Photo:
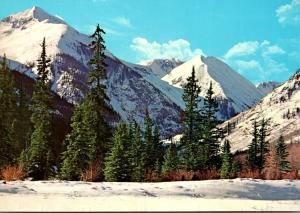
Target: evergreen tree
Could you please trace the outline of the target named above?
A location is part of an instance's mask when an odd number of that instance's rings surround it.
[[[200,140],[199,136],[201,131],[201,123],[200,114],[198,109],[200,101],[199,95],[201,90],[198,84],[198,80],[196,79],[194,66],[192,70],[191,76],[187,78],[187,83],[183,86],[184,92],[182,97],[185,103],[185,109],[183,115],[183,135],[181,139],[182,149],[181,154],[182,152],[182,157],[183,167],[188,170],[195,170],[199,169],[199,159],[201,155],[200,150],[204,148],[200,145]]]
[[[230,144],[228,140],[225,140],[223,147],[222,154],[222,161],[221,172],[220,174],[222,179],[227,179],[232,177],[232,168],[233,170],[232,163],[232,156],[230,150]]]
[[[132,151],[132,160],[131,164],[133,169],[132,171],[131,180],[137,182],[143,181],[145,172],[144,159],[144,146],[141,135],[141,130],[138,124],[135,121],[133,130]]]
[[[219,152],[220,150],[220,144],[219,140],[221,137],[221,130],[217,128],[218,122],[217,117],[216,119],[216,114],[218,111],[218,104],[216,100],[213,96],[214,94],[212,84],[212,82],[210,82],[210,86],[208,90],[207,91],[204,101],[204,106],[201,112],[201,114],[203,125],[202,124],[203,131],[201,132],[203,141],[204,141],[206,150],[205,152],[207,156],[206,157],[206,161],[207,159],[206,165],[210,167],[208,168],[218,167],[220,160]]]
[[[152,170],[154,169],[155,161],[155,153],[153,140],[152,129],[152,122],[148,109],[146,109],[145,126],[144,138],[145,146],[145,167],[147,171]]]
[[[252,140],[249,146],[248,147],[247,156],[247,160],[249,165],[252,170],[257,168],[258,166],[258,158],[257,160],[259,148],[258,145],[258,130],[257,121],[255,120],[252,125]]]
[[[268,142],[266,138],[268,135],[268,120],[266,120],[263,118],[261,122],[260,128],[258,132],[258,143],[259,147],[258,160],[258,168],[259,168],[261,172],[263,168],[264,168],[267,155],[268,155],[268,146],[269,146]]]
[[[32,99],[32,112],[31,120],[34,126],[32,135],[31,136],[31,142],[30,147],[28,151],[28,155],[27,170],[30,176],[39,179],[47,177],[51,171],[50,165],[49,158],[49,152],[51,152],[51,117],[49,111],[50,101],[51,97],[48,78],[49,72],[49,66],[50,60],[46,54],[46,43],[44,37],[42,44],[42,50],[40,58],[38,60],[38,64],[37,68],[38,72],[38,75]]]
[[[128,136],[128,129],[126,125],[127,124],[122,123],[120,124],[119,124],[113,135],[113,145],[111,151],[105,160],[105,166],[104,170],[105,178],[106,181],[114,181],[112,182],[121,181],[130,181],[131,179],[130,168],[130,163],[128,158],[129,150],[127,146],[126,148],[126,145],[129,139]]]
[[[284,141],[284,139],[282,135],[281,135],[277,141],[276,144],[275,149],[276,147],[276,152],[277,158],[279,162],[279,170],[282,171],[289,171],[290,169],[289,162],[286,160],[288,156],[287,147]]]
[[[163,174],[164,173],[170,172],[174,172],[178,171],[178,165],[179,161],[177,153],[177,149],[175,143],[171,142],[170,146],[169,147],[166,152],[162,169]]]
[[[156,172],[157,173],[159,174],[161,170],[161,168],[164,158],[164,150],[163,145],[160,141],[160,133],[158,125],[157,124],[154,126],[153,137],[154,155],[155,153],[154,158],[155,163],[154,168]]]
[[[105,120],[105,115],[110,109],[108,105],[109,100],[107,96],[105,91],[106,87],[104,81],[106,78],[106,65],[104,61],[106,57],[105,54],[105,49],[106,49],[102,35],[106,32],[97,25],[96,29],[93,35],[91,35],[92,43],[91,41],[90,47],[93,52],[92,58],[90,60],[91,69],[90,69],[88,82],[89,84],[90,90],[87,95],[85,101],[88,107],[86,108],[89,122],[89,128],[93,129],[96,135],[96,158],[102,162],[106,153],[109,149],[110,145],[111,130],[109,125]]]
[[[15,146],[14,151],[15,149],[15,154],[18,158],[19,157],[23,151],[27,153],[30,143],[30,137],[32,133],[32,124],[30,120],[31,116],[30,103],[30,98],[26,95],[25,90],[25,88],[21,82],[17,96],[17,102],[16,119],[14,120],[13,127],[13,136],[12,136]]]
[[[0,160],[0,169],[4,165],[12,162],[14,158],[13,141],[12,142],[13,124],[15,119],[16,107],[16,92],[12,75],[7,63],[5,54],[0,65],[0,149],[1,153]]]
[[[106,78],[105,49],[104,41],[101,35],[105,33],[98,25],[94,33],[91,37],[92,41],[90,47],[93,52],[92,58],[90,60],[90,69],[88,81],[89,89],[83,102],[78,107],[77,105],[72,120],[72,130],[70,134],[67,138],[67,150],[63,156],[62,170],[61,174],[64,179],[78,178],[78,175],[94,162],[104,162],[104,158],[110,147],[111,128],[105,120],[105,114],[110,111],[110,109],[107,103],[109,100],[105,92],[104,81]],[[77,162],[82,160],[83,161],[78,168],[74,168],[72,162]],[[100,172],[99,176],[103,177],[103,168],[100,168]],[[83,145],[91,147],[86,150],[81,148]],[[68,155],[73,156],[77,158],[68,157]]]
[[[72,130],[70,134],[66,138],[66,151],[62,153],[62,159],[63,161],[60,174],[60,178],[68,180],[78,180],[83,171],[90,166],[95,158],[95,149],[96,139],[95,141],[96,136],[95,132],[90,129],[88,124],[85,124],[90,121],[86,119],[89,117],[85,113],[89,112],[85,109],[86,105],[82,104],[75,108],[74,114],[72,117],[71,124]]]

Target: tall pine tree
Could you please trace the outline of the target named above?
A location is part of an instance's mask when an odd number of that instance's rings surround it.
[[[198,107],[199,107],[200,99],[199,95],[201,90],[198,84],[198,80],[196,79],[195,70],[193,66],[191,76],[187,78],[187,83],[183,86],[184,92],[182,97],[185,103],[185,109],[183,115],[183,136],[181,139],[181,149],[182,147],[181,155],[184,168],[188,170],[195,170],[199,169],[199,159],[201,148],[199,134],[201,131],[200,124],[201,118],[200,120],[200,115]]]
[[[202,134],[201,137],[205,145],[206,160],[207,160],[206,164],[209,168],[210,169],[218,166],[220,162],[220,158],[219,154],[220,148],[220,142],[219,140],[221,136],[221,130],[217,128],[218,122],[217,117],[216,119],[216,114],[218,111],[218,104],[216,98],[215,100],[212,84],[210,81],[210,85],[208,90],[207,91],[204,101],[204,106],[202,110],[201,109],[201,114],[203,125],[202,124],[203,131],[199,134]]]
[[[7,60],[5,54],[0,65],[0,149],[1,153],[0,160],[0,168],[4,165],[12,162],[15,158],[14,152],[15,152],[14,147],[12,135],[13,135],[13,126],[16,116],[16,91],[11,71],[8,66]]]
[[[88,166],[92,165],[93,161],[95,158],[95,152],[96,136],[95,132],[90,129],[89,126],[86,113],[89,113],[85,108],[85,104],[81,104],[75,108],[74,114],[71,121],[72,132],[67,136],[65,141],[66,145],[66,151],[62,153],[62,157],[63,161],[61,170],[59,176],[60,178],[68,180],[78,180],[83,172]]]
[[[133,128],[132,148],[131,149],[132,158],[131,159],[132,171],[131,180],[136,182],[140,182],[144,180],[145,170],[144,161],[145,149],[143,141],[142,142],[141,130],[138,124],[135,121]]]
[[[84,100],[80,105],[76,107],[79,110],[75,110],[72,121],[72,130],[67,139],[67,151],[63,154],[62,159],[63,160],[62,165],[61,174],[64,179],[78,178],[79,173],[86,169],[94,162],[99,161],[103,165],[105,156],[110,147],[111,128],[105,119],[105,114],[109,111],[109,107],[107,103],[109,101],[105,91],[106,88],[104,82],[106,78],[105,49],[104,41],[102,36],[105,32],[97,25],[95,32],[91,37],[92,41],[90,47],[93,53],[92,57],[90,60],[90,69],[88,81],[89,89]],[[82,160],[83,162],[78,168],[72,167],[72,162],[78,162]],[[100,172],[99,176],[103,178],[103,168],[100,168]],[[91,147],[86,150],[80,147],[85,146]]]
[[[247,160],[250,167],[253,170],[258,168],[258,153],[259,149],[258,144],[258,130],[257,121],[255,120],[252,125],[252,140],[249,146],[248,147],[247,156]]]
[[[155,153],[153,140],[152,123],[148,109],[146,109],[146,113],[144,125],[145,125],[144,135],[145,151],[145,167],[147,171],[153,170],[154,169],[155,161]]]
[[[288,155],[287,147],[284,141],[284,137],[281,135],[276,142],[275,148],[276,150],[276,155],[279,162],[279,170],[283,172],[289,171],[290,169],[289,162],[287,160]]]
[[[261,172],[265,166],[266,159],[269,151],[268,146],[269,148],[269,144],[267,140],[267,136],[269,135],[268,130],[268,123],[269,121],[264,118],[263,118],[261,122],[260,128],[258,132],[258,144],[259,148],[258,157],[258,168]]]
[[[112,182],[120,181],[118,182],[126,181],[130,181],[131,179],[131,166],[129,157],[129,151],[130,151],[129,147],[127,147],[129,139],[128,129],[126,125],[127,124],[122,123],[120,124],[119,124],[113,135],[113,145],[111,151],[105,160],[105,167],[104,172],[106,181],[114,181]]]
[[[41,43],[42,51],[40,57],[38,60],[37,71],[38,69],[38,75],[32,99],[32,112],[31,120],[34,126],[32,135],[31,136],[31,142],[30,147],[28,151],[28,155],[27,170],[30,176],[34,177],[36,179],[46,178],[50,174],[51,170],[50,164],[51,154],[51,116],[49,112],[51,95],[49,85],[49,79],[48,81],[50,59],[47,57],[46,50],[46,43],[44,37],[42,44]]]
[[[232,177],[233,176],[232,171],[233,167],[232,164],[232,156],[230,150],[230,144],[228,140],[225,140],[224,144],[222,148],[222,163],[221,170],[220,174],[222,179],[228,179]]]
[[[177,151],[176,144],[172,142],[171,143],[169,147],[166,152],[163,165],[162,168],[162,172],[165,173],[170,172],[174,172],[178,171],[179,167],[179,161]]]

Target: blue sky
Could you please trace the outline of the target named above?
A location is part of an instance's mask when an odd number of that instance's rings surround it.
[[[183,60],[187,60],[198,54],[217,57],[223,60],[240,73],[254,83],[271,80],[278,81],[287,80],[300,66],[300,0],[1,0],[0,18],[30,8],[35,5],[42,8],[51,14],[59,16],[72,26],[81,32],[90,34],[97,22],[107,31],[106,40],[108,49],[117,56],[128,61],[137,63],[155,58],[175,58]]]

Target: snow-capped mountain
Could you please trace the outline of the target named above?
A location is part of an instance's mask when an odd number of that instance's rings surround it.
[[[143,61],[141,64],[150,68],[154,74],[155,74],[161,78],[162,77],[169,73],[171,70],[180,65],[183,63],[182,61],[174,59],[155,59],[151,61]]]
[[[185,78],[190,74],[193,63],[196,67],[203,94],[212,80],[221,104],[219,116],[224,120],[252,106],[260,99],[261,95],[252,84],[233,71],[224,63],[212,57],[206,57],[196,58],[179,66],[180,61],[172,60],[155,60],[145,65],[132,64],[119,59],[107,51],[106,65],[108,63],[107,74],[108,78],[106,82],[108,94],[112,108],[119,114],[122,120],[127,121],[135,120],[143,126],[146,106],[149,110],[152,118],[160,127],[164,137],[180,132],[180,124],[179,120],[184,104],[182,100],[182,90],[178,81],[184,82]],[[9,16],[0,22],[0,53],[5,54],[10,60],[13,68],[35,79],[36,67],[36,62],[41,50],[40,44],[43,38],[46,37],[47,53],[51,58],[51,74],[52,90],[71,103],[77,104],[82,100],[87,90],[86,79],[89,68],[88,64],[91,54],[88,44],[90,40],[88,36],[80,33],[62,20],[49,14],[40,8],[34,7],[25,11]],[[167,73],[173,70],[161,80],[159,77]]]
[[[281,83],[272,81],[268,81],[270,82],[263,82],[256,85],[256,88],[265,96],[271,92],[276,88],[281,85]]]
[[[269,131],[270,135],[268,139],[271,142],[276,141],[281,133],[287,142],[300,141],[300,70],[298,70],[294,76],[280,86],[274,89],[274,90],[261,100],[259,104],[247,111],[243,112],[227,121],[220,126],[226,129],[229,123],[231,127],[229,133],[226,137],[232,144],[233,150],[242,150],[246,149],[251,140],[252,123],[256,120],[260,122],[262,118],[269,119]]]
[[[41,51],[40,44],[44,36],[46,39],[47,49],[47,53],[52,59],[51,74],[52,90],[68,101],[75,104],[81,101],[85,94],[88,88],[85,82],[89,68],[88,63],[91,53],[88,47],[89,39],[88,35],[81,34],[61,20],[48,14],[42,8],[34,7],[30,9],[10,16],[4,19],[0,23],[0,52],[5,54],[11,60],[11,67],[33,78],[35,77],[36,69],[35,63]],[[181,91],[171,86],[156,76],[148,66],[136,65],[120,60],[107,51],[106,53],[107,57],[106,62],[108,64],[107,73],[108,77],[107,84],[110,103],[123,120],[128,121],[135,120],[142,125],[145,114],[145,109],[148,108],[153,119],[160,127],[164,135],[172,134],[180,129],[178,120],[183,104],[181,100]]]
[[[175,68],[168,74],[161,79],[176,87],[181,88],[186,82],[186,80],[191,74],[193,66],[195,69],[195,74],[201,87],[201,91],[200,95],[204,97],[209,87],[210,81],[212,83],[216,98],[219,100],[219,118],[225,120],[240,112],[248,109],[259,101],[262,97],[262,95],[254,85],[239,74],[231,69],[227,64],[214,57],[195,56],[194,58]]]

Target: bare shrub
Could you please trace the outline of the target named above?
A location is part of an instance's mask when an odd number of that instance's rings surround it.
[[[5,166],[1,171],[1,177],[6,181],[11,181],[22,180],[26,177],[26,173],[21,166],[17,165],[7,165],[9,166]]]
[[[276,149],[274,144],[271,144],[269,154],[266,160],[266,167],[264,170],[265,178],[269,180],[273,180],[280,179],[281,173],[280,175],[279,165],[279,161],[276,153]]]
[[[89,168],[82,172],[80,179],[83,181],[93,182],[97,181],[101,181],[103,178],[102,172],[101,171],[102,167],[102,163],[98,160],[90,166],[89,167]]]
[[[239,178],[247,178],[258,179],[262,179],[263,177],[263,175],[259,172],[261,171],[257,170],[245,169],[247,170],[242,170],[238,175]]]

